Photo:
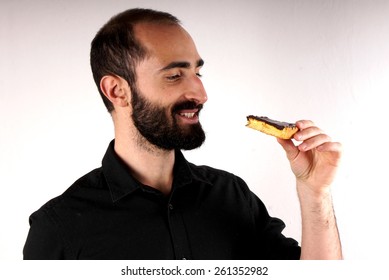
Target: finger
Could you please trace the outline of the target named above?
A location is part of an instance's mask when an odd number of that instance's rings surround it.
[[[324,132],[319,128],[315,126],[311,126],[304,129],[305,130],[300,130],[294,135],[294,139],[298,140],[299,141],[303,141],[305,140],[313,137],[320,134],[324,134]]]
[[[282,146],[286,153],[288,159],[291,160],[295,159],[299,153],[299,149],[295,146],[291,140],[287,140],[279,138],[277,138],[278,143]]]
[[[328,135],[324,134],[318,134],[320,135],[316,135],[305,140],[298,146],[298,149],[301,151],[306,151],[311,150],[320,146],[324,144],[325,143],[331,142],[331,138]]]
[[[341,155],[343,151],[343,147],[341,143],[337,142],[327,142],[317,147],[317,150],[320,152],[336,152],[340,154],[338,155]]]
[[[313,121],[309,120],[300,120],[296,122],[296,126],[301,130],[303,130],[309,127],[314,126],[314,125]]]

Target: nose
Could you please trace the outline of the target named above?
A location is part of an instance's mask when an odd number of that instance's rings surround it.
[[[204,87],[202,82],[199,76],[195,75],[191,80],[190,78],[190,82],[186,91],[185,90],[185,95],[186,99],[193,101],[194,101],[199,104],[204,104],[208,99],[207,94]]]

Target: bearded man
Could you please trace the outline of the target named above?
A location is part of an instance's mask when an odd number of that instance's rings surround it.
[[[310,121],[300,121],[296,123],[300,131],[294,137],[303,143],[296,147],[291,140],[278,140],[285,150],[295,176],[302,214],[302,247],[294,240],[283,235],[282,231],[285,226],[281,220],[270,216],[261,200],[251,191],[242,179],[230,173],[205,166],[197,166],[186,161],[181,151],[197,148],[205,141],[205,135],[199,121],[199,114],[208,98],[202,83],[200,71],[204,63],[191,37],[175,17],[167,13],[146,9],[131,9],[117,15],[107,22],[98,32],[91,44],[91,65],[94,78],[101,96],[113,120],[115,131],[115,138],[110,144],[102,161],[102,166],[83,176],[61,195],[46,204],[30,216],[30,229],[24,249],[24,259],[300,259],[342,259],[341,247],[331,200],[330,189],[341,154],[341,145],[333,141]]]

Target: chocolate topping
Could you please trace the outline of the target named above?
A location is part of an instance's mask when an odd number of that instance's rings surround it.
[[[262,116],[260,117],[252,115],[248,115],[250,116],[247,116],[247,120],[251,119],[255,119],[255,120],[264,122],[270,125],[275,127],[280,130],[284,129],[286,127],[295,127],[295,124],[286,122],[282,122],[270,119],[267,117]]]

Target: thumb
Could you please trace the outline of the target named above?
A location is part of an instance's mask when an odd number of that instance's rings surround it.
[[[296,147],[292,141],[293,140],[287,140],[279,138],[277,138],[278,143],[282,146],[286,153],[288,160],[291,161],[295,159],[298,156],[299,152],[298,148]]]

